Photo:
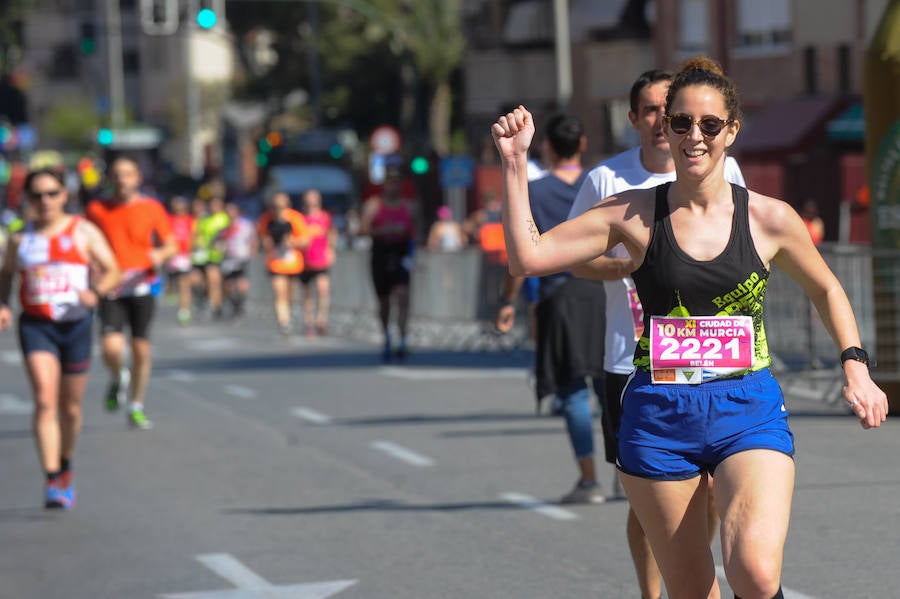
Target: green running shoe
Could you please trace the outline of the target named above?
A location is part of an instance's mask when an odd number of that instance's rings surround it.
[[[138,404],[132,404],[129,409],[128,420],[129,426],[132,428],[142,430],[148,430],[153,428],[153,423],[146,416],[142,405]]]
[[[112,412],[117,411],[122,404],[127,400],[127,395],[130,382],[130,372],[127,367],[122,367],[116,380],[110,382],[105,397],[105,404],[106,410]]]

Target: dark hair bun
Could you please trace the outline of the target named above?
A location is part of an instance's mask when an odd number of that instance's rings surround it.
[[[711,58],[704,56],[696,56],[687,59],[683,62],[679,70],[679,73],[683,73],[691,70],[703,70],[719,76],[724,76],[724,72],[720,64]]]

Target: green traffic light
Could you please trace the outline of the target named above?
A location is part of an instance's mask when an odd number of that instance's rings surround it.
[[[256,163],[259,168],[263,168],[267,166],[269,161],[268,155],[262,152],[258,152],[256,156]]]
[[[99,144],[104,145],[109,145],[113,142],[114,138],[113,132],[109,129],[100,129],[97,134],[97,140]]]
[[[198,26],[204,29],[212,29],[216,24],[217,20],[217,16],[215,12],[208,8],[203,8],[197,14],[196,19]]]
[[[429,162],[427,158],[420,156],[416,156],[418,157],[413,158],[410,164],[410,169],[412,173],[419,175],[427,174],[430,168]]]
[[[93,54],[96,49],[96,41],[93,39],[82,39],[80,45],[80,49],[83,54]]]
[[[0,127],[0,145],[6,144],[11,140],[12,136],[12,132],[9,128],[5,127]]]
[[[329,151],[329,155],[334,159],[341,159],[344,155],[344,149],[341,144],[336,143],[330,147]]]

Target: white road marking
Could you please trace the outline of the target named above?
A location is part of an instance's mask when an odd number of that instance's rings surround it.
[[[230,385],[225,385],[223,389],[226,394],[243,399],[255,399],[258,394],[254,389],[237,385],[228,384]]]
[[[415,466],[426,467],[433,466],[435,462],[430,458],[394,443],[387,441],[375,441],[371,443],[371,447],[399,460]]]
[[[195,556],[198,561],[238,588],[236,589],[168,594],[158,596],[167,599],[326,599],[357,583],[357,580],[343,580],[280,586],[273,585],[248,568],[230,554],[204,554]]]
[[[526,375],[525,369],[507,368],[486,369],[482,368],[434,368],[430,369],[418,368],[407,368],[384,366],[377,371],[382,375],[409,380],[457,380],[506,379],[524,379]]]
[[[798,385],[787,385],[783,391],[785,395],[789,397],[793,396],[802,399],[815,400],[820,401],[827,400],[832,395],[831,390],[823,387],[815,388]]]
[[[0,413],[5,414],[25,415],[33,413],[33,403],[29,401],[23,400],[16,396],[8,393],[0,393]]]
[[[171,380],[179,382],[183,382],[187,383],[192,382],[196,380],[196,375],[189,371],[173,369],[166,372],[165,375]]]
[[[301,407],[296,407],[290,411],[293,415],[310,423],[324,425],[331,424],[332,418],[327,415],[309,408]]]
[[[574,520],[580,518],[577,514],[566,509],[556,506],[548,504],[528,495],[519,493],[502,493],[501,498],[509,502],[556,520]]]
[[[213,338],[193,340],[186,343],[186,348],[191,350],[200,351],[220,351],[233,349],[240,346],[240,341],[235,338],[222,337],[218,338]]]
[[[1,352],[0,353],[0,359],[3,363],[8,365],[17,366],[22,364],[22,359],[20,351],[10,350],[6,350]]]
[[[782,586],[783,595],[785,599],[815,599],[814,597],[792,590]],[[719,578],[727,583],[724,567],[716,565],[716,573]]]

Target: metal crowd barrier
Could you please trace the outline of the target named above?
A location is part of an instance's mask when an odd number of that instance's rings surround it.
[[[433,253],[421,249],[417,252],[411,282],[410,334],[412,343],[447,349],[467,349],[520,347],[527,342],[528,319],[524,309],[519,310],[516,330],[510,335],[500,337],[494,333],[492,324],[506,267],[487,260],[479,248],[467,248],[459,252]],[[769,347],[777,368],[783,371],[831,370],[837,363],[837,352],[829,335],[800,287],[775,267],[770,280],[767,293],[765,323]],[[337,333],[351,336],[379,338],[380,334],[376,316],[376,304],[369,271],[369,252],[365,250],[341,250],[332,269],[332,319]],[[875,317],[872,248],[824,243],[819,250],[846,289],[859,324],[863,345],[875,351]],[[252,297],[258,309],[271,311],[271,292],[261,260],[252,277]],[[900,251],[886,254],[900,269]]]

